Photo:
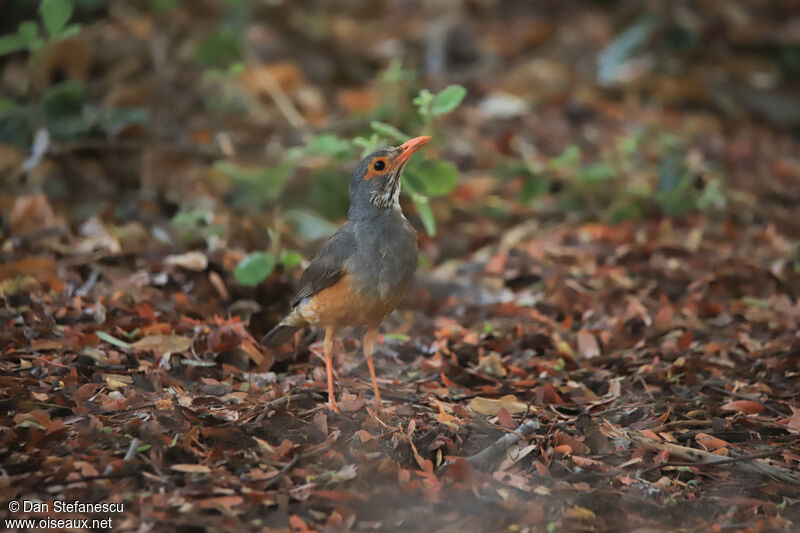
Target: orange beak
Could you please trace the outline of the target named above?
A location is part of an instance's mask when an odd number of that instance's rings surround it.
[[[431,140],[431,136],[421,136],[412,139],[403,144],[398,148],[402,151],[395,161],[395,167],[403,165],[414,153]]]

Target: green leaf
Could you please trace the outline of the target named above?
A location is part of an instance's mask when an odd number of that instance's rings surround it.
[[[34,21],[23,21],[18,28],[18,35],[26,42],[26,46],[32,42],[37,38],[38,32],[38,24]]]
[[[310,153],[317,155],[327,156],[335,159],[342,160],[350,158],[352,154],[352,145],[346,140],[342,139],[331,133],[314,136],[308,144],[307,148]]]
[[[275,266],[276,262],[275,257],[271,254],[267,252],[254,252],[243,258],[236,267],[234,273],[236,281],[240,284],[246,286],[255,286],[262,282],[271,273]]]
[[[81,24],[72,24],[68,26],[59,34],[58,39],[66,39],[76,35],[80,32],[81,28]]]
[[[373,132],[368,138],[366,137],[358,136],[353,139],[353,143],[356,147],[361,148],[361,152],[360,157],[365,157],[376,149],[380,143],[380,136],[376,133]]]
[[[336,225],[321,217],[313,213],[307,211],[296,209],[291,209],[286,212],[286,216],[292,227],[303,239],[311,241],[327,237],[333,234],[337,229]]]
[[[198,62],[207,67],[225,67],[237,60],[241,57],[241,42],[242,34],[229,27],[220,27],[217,31],[199,43],[196,50],[195,55]]]
[[[272,200],[279,195],[292,172],[292,164],[287,160],[274,167],[265,168],[261,167],[250,168],[234,163],[223,161],[214,162],[213,169],[221,172],[237,186],[234,195],[237,201],[248,204],[259,204],[265,200]]]
[[[568,168],[580,163],[581,157],[581,149],[576,145],[571,145],[566,148],[562,154],[550,160],[549,164],[551,169],[561,169]]]
[[[95,332],[99,339],[103,341],[118,347],[125,350],[133,350],[133,346],[131,344],[116,338],[102,331],[97,331]]]
[[[550,187],[550,182],[543,176],[538,174],[527,176],[522,188],[517,197],[517,201],[523,205],[529,205],[535,197],[549,193]]]
[[[147,110],[135,107],[127,107],[125,108],[113,108],[106,111],[105,116],[105,124],[107,132],[113,136],[115,136],[128,126],[135,125],[145,125],[149,123],[149,114]]]
[[[284,267],[288,268],[292,268],[298,265],[302,262],[302,255],[295,251],[289,251],[285,250],[281,252],[279,261]]]
[[[18,34],[12,34],[0,37],[0,56],[13,53],[25,49],[27,46],[24,38]]]
[[[434,100],[434,96],[428,89],[424,89],[419,92],[419,94],[411,101],[416,105],[418,109],[419,114],[423,117],[428,117],[431,113],[431,104]]]
[[[84,107],[85,97],[85,91],[83,85],[74,81],[65,81],[48,88],[42,96],[41,101],[42,114],[47,128],[56,138],[72,138],[88,132],[97,124],[98,115],[90,109]]]
[[[612,223],[616,224],[628,220],[635,220],[639,218],[643,215],[643,209],[641,203],[628,202],[615,208],[611,213],[609,218]]]
[[[600,183],[609,181],[615,178],[616,172],[612,166],[606,163],[600,162],[602,163],[596,163],[583,169],[579,176],[581,181],[585,183]]]
[[[71,0],[42,0],[39,11],[42,21],[47,32],[51,38],[56,38],[60,36],[62,30],[72,15],[73,7]]]
[[[177,5],[178,0],[150,0],[151,8],[158,12],[165,12],[175,8]]]
[[[437,94],[431,108],[434,115],[439,116],[449,113],[456,109],[461,103],[465,97],[467,92],[463,86],[459,85],[450,85]]]
[[[427,197],[416,191],[410,183],[406,183],[406,187],[416,207],[419,216],[427,233],[431,236],[435,236],[436,232],[436,228],[435,219]]]
[[[419,159],[411,159],[405,172],[411,180],[413,188],[417,191],[428,196],[442,196],[447,194],[455,188],[458,178],[458,171],[457,167],[448,161],[440,160]]]
[[[378,121],[372,121],[370,124],[373,130],[380,135],[386,138],[395,140],[402,143],[408,140],[410,137],[394,126]]]

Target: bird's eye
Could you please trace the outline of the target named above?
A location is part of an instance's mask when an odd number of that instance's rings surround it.
[[[389,170],[389,165],[387,159],[384,157],[377,157],[371,161],[370,165],[363,179],[366,181],[376,176],[385,175]]]

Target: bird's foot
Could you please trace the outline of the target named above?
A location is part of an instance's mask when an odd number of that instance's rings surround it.
[[[340,411],[336,402],[334,398],[330,398],[328,404],[327,404],[329,409],[334,412],[338,414]]]

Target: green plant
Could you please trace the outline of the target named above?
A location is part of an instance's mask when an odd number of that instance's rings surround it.
[[[68,24],[73,12],[73,5],[71,0],[42,0],[39,9],[40,22],[44,30],[43,35],[40,31],[39,22],[31,20],[21,21],[16,34],[7,35],[0,37],[0,55],[5,55],[16,52],[26,50],[33,54],[39,51],[46,45],[52,44],[76,34],[80,31],[80,24]]]
[[[282,218],[278,216],[277,228],[270,230],[271,242],[271,249],[267,251],[255,251],[244,257],[237,265],[234,270],[234,276],[238,284],[246,286],[256,286],[269,276],[278,264],[286,268],[294,268],[302,262],[302,255],[296,251],[283,249],[280,243],[280,227],[283,223]]]
[[[529,162],[525,165],[510,163],[497,169],[501,176],[524,176],[525,182],[517,200],[526,206],[555,188],[559,190],[560,209],[566,211],[579,211],[615,222],[638,218],[658,212],[671,216],[680,216],[692,211],[705,211],[725,203],[724,173],[718,164],[703,159],[682,140],[664,132],[639,128],[622,137],[590,162],[578,145],[569,145],[557,156],[544,161]]]
[[[35,91],[29,81],[21,85],[15,99],[11,98],[0,100],[0,140],[11,144],[22,145],[29,143],[34,131],[44,128],[56,138],[73,138],[95,132],[113,136],[128,126],[147,123],[149,119],[147,112],[139,108],[107,108],[89,105],[86,100],[85,89],[82,84],[73,80],[67,80]],[[27,68],[30,73],[41,65],[47,50],[65,39],[77,35],[81,29],[80,24],[70,22],[74,9],[73,0],[42,0],[38,8],[39,20],[25,20],[20,23],[16,33],[0,36],[0,56],[20,52],[28,52]],[[28,105],[18,102],[27,99]]]
[[[423,156],[411,159],[404,173],[403,180],[403,187],[413,201],[427,233],[432,236],[436,233],[435,219],[430,206],[430,198],[448,194],[455,187],[458,177],[458,169],[450,162],[443,160],[433,160]],[[423,88],[413,100],[418,115],[422,120],[422,134],[433,134],[434,120],[457,109],[466,95],[466,89],[459,85],[451,85],[436,94]],[[383,140],[401,143],[412,137],[394,126],[380,121],[372,121],[370,125],[372,130],[371,137],[356,137],[353,142],[362,149],[361,155],[363,156],[370,152]]]
[[[385,122],[374,120],[370,124],[370,131],[351,140],[344,139],[332,133],[324,133],[310,137],[304,145],[285,150],[273,167],[248,169],[228,162],[218,162],[214,167],[230,179],[234,186],[233,197],[254,208],[259,208],[265,202],[273,202],[283,198],[284,186],[302,162],[308,160],[316,161],[309,177],[311,194],[302,198],[304,205],[310,200],[318,212],[333,217],[341,213],[347,203],[346,188],[342,187],[342,167],[357,157],[363,157],[383,143],[400,144],[414,137]],[[425,230],[432,236],[436,231],[435,220],[429,198],[447,195],[457,185],[458,168],[448,161],[428,158],[420,154],[410,160],[403,174],[403,189],[412,198]],[[435,119],[456,109],[466,96],[466,89],[453,84],[437,94],[423,89],[414,100],[416,107],[416,115],[422,123],[423,133],[433,133]],[[292,262],[287,263],[285,253],[278,254],[277,237],[280,231],[272,230],[273,243],[271,252],[255,252],[244,258],[236,268],[235,275],[238,282],[245,285],[257,285],[270,274],[279,262],[288,268],[293,266]],[[308,211],[291,209],[286,212],[286,219],[298,232],[312,239],[328,235],[335,227]]]

